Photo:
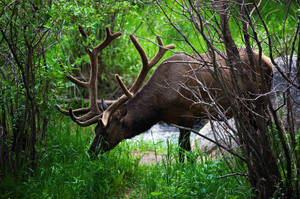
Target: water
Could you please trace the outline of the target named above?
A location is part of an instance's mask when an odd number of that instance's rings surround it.
[[[156,124],[152,127],[152,128],[145,132],[133,138],[134,141],[139,141],[150,142],[150,141],[155,143],[159,142],[163,142],[165,145],[167,142],[167,140],[172,141],[177,141],[179,136],[179,129],[175,127],[167,125],[166,123],[161,122]],[[192,133],[191,136],[191,140],[193,140],[198,136]]]

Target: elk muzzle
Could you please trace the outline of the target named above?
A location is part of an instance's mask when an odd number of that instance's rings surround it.
[[[89,155],[90,155],[91,159],[95,159],[98,155],[100,153],[104,153],[109,150],[109,142],[104,138],[106,138],[105,133],[104,127],[103,127],[102,123],[98,123],[98,124],[95,129],[95,137],[88,151]]]

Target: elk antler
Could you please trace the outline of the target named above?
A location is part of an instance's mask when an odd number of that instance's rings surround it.
[[[147,75],[147,74],[152,67],[159,62],[159,61],[163,56],[167,50],[176,48],[175,47],[173,44],[172,44],[165,46],[164,46],[160,36],[156,36],[157,41],[159,46],[159,49],[155,56],[154,56],[149,63],[147,56],[145,52],[134,36],[135,35],[130,35],[130,38],[133,43],[138,51],[142,60],[142,64],[143,64],[142,68],[137,78],[130,89],[130,90],[132,93],[136,93],[142,85],[143,82]]]
[[[173,44],[165,46],[164,46],[162,41],[160,37],[158,36],[156,37],[159,47],[159,49],[155,56],[154,56],[149,63],[146,53],[136,39],[134,35],[130,34],[130,38],[140,55],[142,62],[142,68],[137,78],[134,82],[130,89],[128,89],[117,74],[115,76],[118,82],[124,93],[121,97],[116,100],[112,105],[108,107],[108,109],[103,112],[102,121],[103,125],[106,126],[108,122],[111,115],[124,103],[130,98],[139,90],[149,71],[154,65],[158,63],[161,58],[162,58],[166,51],[170,49],[174,49],[175,47]]]
[[[104,41],[95,47],[92,48],[92,51],[85,46],[85,50],[89,56],[91,69],[90,72],[90,77],[88,82],[84,82],[77,79],[71,75],[68,75],[68,79],[75,84],[84,88],[88,88],[89,95],[90,107],[73,110],[70,107],[69,111],[63,109],[58,105],[56,105],[59,111],[66,115],[70,115],[71,119],[81,126],[88,126],[97,122],[101,116],[101,113],[97,101],[97,88],[98,66],[98,57],[99,53],[115,39],[122,34],[119,32],[112,34],[109,28],[106,26],[106,37]],[[79,26],[79,30],[81,34],[84,38],[87,38],[87,34],[81,26]],[[79,117],[76,117],[77,114],[85,114]]]

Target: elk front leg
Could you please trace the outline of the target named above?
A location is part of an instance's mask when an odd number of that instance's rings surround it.
[[[187,152],[191,151],[190,136],[191,132],[187,130],[180,129],[179,142],[179,162],[182,162],[183,164],[185,157],[185,152]],[[190,161],[189,155],[188,157],[187,155],[187,159]]]

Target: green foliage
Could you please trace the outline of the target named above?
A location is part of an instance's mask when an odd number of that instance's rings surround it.
[[[123,142],[114,150],[101,156],[100,160],[90,161],[86,151],[91,139],[89,135],[93,128],[85,129],[74,127],[73,123],[67,118],[60,118],[61,123],[51,122],[49,129],[49,138],[47,144],[38,149],[41,155],[39,158],[39,168],[25,181],[21,178],[18,179],[8,176],[0,181],[0,198],[92,198],[165,198],[248,198],[249,194],[249,188],[246,182],[239,177],[239,180],[243,182],[240,186],[234,177],[219,179],[217,178],[231,172],[223,161],[219,160],[214,160],[199,152],[195,152],[194,156],[199,158],[195,164],[187,163],[183,164],[176,162],[178,149],[177,144],[169,144],[164,150],[166,153],[162,162],[158,164],[148,165],[143,165],[139,164],[140,158],[131,154],[132,142]],[[141,145],[141,149],[136,147],[136,151],[144,151]]]
[[[229,171],[223,161],[216,161],[208,160],[201,162],[197,162],[197,164],[187,164],[183,165],[179,163],[170,163],[166,160],[161,164],[155,165],[145,176],[141,185],[141,189],[145,192],[142,198],[248,198],[250,195],[250,191],[248,185],[239,185],[235,179],[219,179],[217,178]],[[132,193],[133,195],[138,193]]]
[[[120,148],[102,157],[101,160],[94,161],[90,161],[86,152],[88,144],[90,140],[88,131],[81,132],[81,129],[72,127],[72,123],[68,120],[64,120],[65,123],[53,123],[49,128],[49,140],[45,146],[39,148],[41,155],[39,163],[39,167],[28,180],[22,182],[22,179],[16,179],[8,176],[0,182],[0,198],[90,198],[107,198],[106,196],[114,195],[125,189],[128,185],[134,181],[135,177],[139,175],[137,168],[137,162],[133,161],[133,157],[129,155],[129,151],[124,151]]]
[[[55,38],[54,33],[58,24],[56,20],[51,17],[52,7],[46,2],[36,0],[29,2],[25,1],[21,2],[17,1],[12,2],[4,1],[1,2],[0,35],[0,63],[1,67],[0,90],[0,125],[3,130],[3,135],[1,134],[0,175],[4,175],[6,172],[17,173],[20,167],[28,167],[31,169],[35,169],[35,144],[41,142],[46,133],[47,121],[47,115],[53,113],[52,108],[55,99],[52,94],[57,83],[53,81],[57,76],[53,72],[55,65],[49,66],[48,60],[54,59],[48,55],[48,50],[53,45]],[[45,24],[52,24],[50,28]],[[9,158],[11,162],[4,161]]]

